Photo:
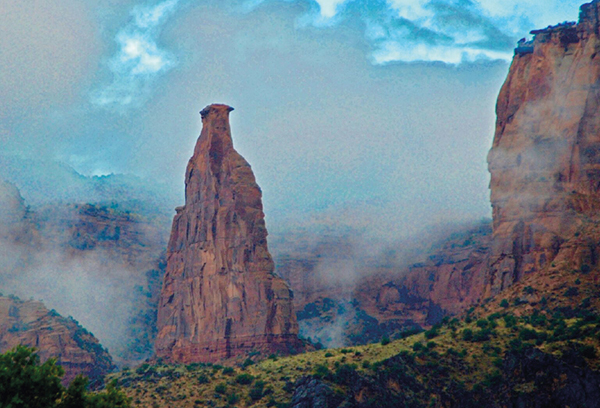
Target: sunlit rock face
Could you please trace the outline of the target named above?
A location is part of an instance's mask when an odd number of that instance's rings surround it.
[[[249,164],[233,147],[229,122],[229,112],[233,109],[225,105],[211,105],[201,111],[203,128],[186,171],[186,205],[178,208],[173,223],[167,256],[167,267],[158,310],[158,336],[156,344],[157,356],[176,362],[216,362],[254,352],[275,353],[288,353],[302,348],[297,336],[298,328],[292,305],[292,293],[284,281],[273,274],[274,264],[267,247],[267,234],[262,206],[261,193]]]
[[[70,383],[77,375],[82,374],[89,377],[93,385],[97,385],[102,382],[102,377],[116,368],[108,352],[101,346],[96,338],[71,318],[64,318],[53,310],[48,310],[41,302],[32,300],[24,301],[12,296],[6,297],[0,295],[0,352],[5,352],[19,345],[24,345],[35,348],[42,362],[54,357],[57,362],[66,371],[63,380],[64,385]]]
[[[599,19],[600,3],[595,1],[582,6],[579,24],[564,24],[532,32],[535,36],[532,46],[517,48],[508,76],[498,98],[496,130],[493,145],[488,157],[489,169],[491,173],[491,199],[493,210],[493,236],[487,286],[489,294],[495,294],[526,276],[547,267],[559,266],[588,269],[596,267],[598,260],[598,236],[589,230],[598,217],[600,206],[600,56]]]

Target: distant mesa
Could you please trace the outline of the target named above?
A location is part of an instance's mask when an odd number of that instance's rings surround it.
[[[285,354],[302,350],[302,343],[298,338],[298,326],[292,305],[292,293],[286,283],[274,274],[274,264],[267,246],[267,235],[261,198],[262,194],[249,164],[233,147],[228,114],[234,109],[226,105],[214,104],[201,110],[203,128],[187,167],[185,181],[185,206],[177,208],[168,247],[166,272],[158,309],[158,334],[155,348],[157,356],[173,362],[215,362],[247,355],[252,352]]]

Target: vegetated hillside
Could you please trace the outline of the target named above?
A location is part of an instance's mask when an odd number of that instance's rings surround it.
[[[424,245],[412,242],[388,246],[385,250],[370,250],[357,232],[318,234],[314,231],[290,232],[278,235],[271,246],[275,255],[277,273],[287,280],[294,293],[294,302],[302,336],[330,347],[361,344],[378,340],[385,335],[393,338],[405,331],[428,327],[440,321],[445,315],[459,313],[481,300],[484,286],[484,275],[491,232],[491,222],[485,221],[447,228],[442,233],[426,234],[431,240]]]
[[[380,342],[367,345],[317,351],[284,358],[274,356],[259,362],[247,361],[234,367],[205,364],[175,365],[145,365],[113,375],[138,407],[270,407],[304,407],[308,406],[343,407],[542,407],[546,406],[595,407],[600,402],[600,327],[598,274],[584,271],[557,271],[555,280],[563,280],[561,284],[548,286],[545,298],[532,281],[516,285],[508,293],[471,310],[461,319],[447,317],[427,331],[398,340],[389,341],[386,337]],[[545,285],[543,279],[535,284]]]

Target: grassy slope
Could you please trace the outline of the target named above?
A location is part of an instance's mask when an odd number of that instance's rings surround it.
[[[483,319],[484,308],[474,311],[461,321],[454,319],[432,330],[384,345],[380,343],[335,350],[324,350],[283,358],[271,358],[245,368],[237,367],[232,370],[218,366],[191,365],[187,366],[145,365],[135,370],[127,370],[115,375],[128,395],[133,398],[134,406],[153,407],[169,407],[226,406],[247,407],[284,406],[290,402],[293,391],[293,383],[302,376],[315,374],[329,384],[341,399],[355,386],[353,378],[369,378],[378,381],[386,377],[386,387],[400,394],[405,392],[406,383],[393,376],[388,360],[400,354],[407,366],[402,366],[403,375],[409,376],[426,392],[416,393],[411,398],[415,404],[435,404],[436,399],[449,388],[455,387],[466,392],[474,390],[480,394],[498,379],[505,351],[534,347],[559,358],[565,350],[572,349],[584,357],[591,368],[598,369],[597,356],[599,347],[600,319],[596,317],[594,305],[585,300],[582,307],[556,310],[548,303],[533,314],[522,313],[524,304],[502,308],[500,312]],[[263,397],[253,402],[249,392],[264,380],[264,385]],[[239,384],[244,374],[252,376],[252,384]],[[518,387],[532,388],[532,384],[522,384]],[[469,330],[474,334],[470,339]]]
[[[287,406],[291,399],[295,381],[305,375],[315,375],[328,384],[340,400],[349,395],[361,403],[378,398],[378,393],[391,401],[389,406],[399,406],[398,401],[407,406],[442,406],[440,401],[449,406],[465,406],[465,397],[482,407],[487,406],[503,393],[504,397],[523,394],[535,398],[538,384],[533,381],[511,376],[507,371],[507,362],[512,355],[535,349],[582,370],[589,368],[596,374],[600,368],[600,316],[600,273],[587,265],[576,266],[569,261],[557,262],[539,272],[528,276],[499,295],[470,310],[463,319],[446,319],[444,324],[427,332],[383,344],[379,343],[333,350],[324,350],[282,358],[271,358],[246,367],[225,368],[218,366],[192,365],[186,366],[148,365],[114,374],[137,407],[170,407],[229,406],[244,407]],[[251,384],[240,384],[237,377],[246,374],[251,376]],[[261,382],[265,385],[260,393],[255,389]],[[252,388],[256,394],[257,400],[251,398]],[[374,406],[384,406],[380,400]]]

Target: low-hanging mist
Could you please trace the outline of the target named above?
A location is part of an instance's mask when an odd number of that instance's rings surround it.
[[[121,209],[116,205],[72,204],[57,203],[33,209],[25,207],[17,189],[8,184],[2,184],[0,208],[11,207],[15,210],[9,213],[4,211],[0,221],[3,233],[0,237],[0,291],[5,295],[15,295],[23,299],[41,300],[47,308],[54,309],[63,316],[71,316],[94,334],[109,351],[118,364],[134,364],[152,355],[155,328],[156,298],[160,289],[162,275],[160,258],[165,246],[166,232],[160,218]]]

